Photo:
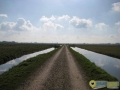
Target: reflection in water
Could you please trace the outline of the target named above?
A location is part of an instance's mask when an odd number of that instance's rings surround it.
[[[90,61],[95,63],[95,64],[103,69],[113,76],[120,80],[120,59],[115,58],[111,57],[101,54],[96,53],[94,52],[79,48],[75,47],[74,49],[72,46],[72,49],[78,52],[83,55],[90,60]]]
[[[12,60],[7,62],[7,63],[0,65],[0,74],[1,74],[6,71],[13,67],[13,66],[17,65],[21,62],[30,58],[37,56],[37,55],[47,53],[53,50],[54,50],[54,48],[50,48],[48,49],[36,52],[31,54],[23,55],[22,57],[18,58]]]
[[[117,68],[120,68],[120,65],[113,65]]]

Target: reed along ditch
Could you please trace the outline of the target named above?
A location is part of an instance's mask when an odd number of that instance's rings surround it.
[[[53,50],[54,49],[48,50],[50,52],[46,53],[45,52],[47,51],[42,51],[45,53],[43,54],[38,52],[36,53],[41,55],[37,55],[37,57],[35,53],[35,57],[30,58],[24,61],[23,61],[17,65],[12,67],[12,68],[0,75],[0,90],[14,90],[18,87],[19,87],[21,83],[23,83],[26,79],[28,77],[38,69],[36,68],[38,68],[43,64],[47,61],[45,60],[47,60],[58,51],[61,47],[58,48]],[[31,56],[30,54],[29,56]]]
[[[120,69],[118,70],[115,75],[111,75],[108,73],[109,72],[103,69],[94,62],[90,61],[92,60],[87,57],[87,59],[85,53],[87,53],[87,49],[86,52],[81,52],[83,51],[79,48],[75,47],[76,48],[70,47],[72,48],[69,48],[73,56],[74,56],[78,63],[82,68],[85,72],[86,74],[87,77],[88,75],[88,81],[93,80],[103,80],[112,81],[116,81],[120,80],[119,76],[118,76],[116,75],[120,73],[120,70],[119,72]],[[95,57],[96,53],[95,54],[88,56],[91,57],[95,58],[94,60],[96,60],[96,62],[99,62],[99,58],[97,57],[96,59]],[[112,72],[116,71],[112,69],[111,71],[114,71]],[[110,70],[112,68],[111,66]],[[109,60],[108,61],[109,63]],[[107,65],[106,66],[107,68]]]

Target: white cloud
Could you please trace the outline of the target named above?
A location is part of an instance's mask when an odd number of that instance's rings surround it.
[[[27,21],[23,18],[18,18],[17,22],[4,22],[0,24],[0,30],[4,31],[2,30],[6,31],[4,30],[15,30],[19,31],[28,30],[38,30],[38,28],[37,28],[31,24],[29,20]]]
[[[19,26],[20,29],[25,31],[28,30],[38,30],[38,28],[37,28],[31,24],[31,26],[28,26],[26,23],[24,26],[23,24],[20,28]]]
[[[43,28],[46,30],[50,29],[54,29],[54,25],[55,26],[53,22],[49,21],[43,24]]]
[[[18,18],[17,20],[17,24],[20,26],[26,24],[26,20],[23,18]]]
[[[70,16],[66,15],[64,15],[59,17],[58,16],[58,20],[64,20],[62,19],[66,20],[70,19]]]
[[[57,19],[58,20],[66,20],[70,19],[70,16],[66,15],[61,15],[63,16],[56,17],[52,15],[52,16],[48,18],[49,17],[43,16],[40,18],[40,21],[43,22],[53,21]]]
[[[92,26],[92,21],[88,19],[81,19],[75,16],[73,16],[73,17],[69,22],[70,24],[77,28],[88,28]]]
[[[16,30],[37,30],[39,29],[34,26],[32,24],[29,20],[27,21],[23,18],[18,18],[17,22],[16,23],[16,24],[13,29]]]
[[[99,23],[94,26],[96,27],[92,27],[92,20],[88,19],[81,19],[75,16],[71,18],[66,18],[64,14],[61,18],[56,16],[57,17],[52,16],[48,18],[48,17],[45,16],[41,17],[41,20],[45,22],[40,23],[41,27],[42,28],[38,28],[33,25],[29,20],[25,20],[24,18],[18,18],[16,22],[4,22],[0,24],[0,40],[11,40],[29,42],[58,42],[71,43],[69,42],[78,43],[109,43],[107,42],[113,43],[120,42],[120,27],[115,26],[116,27],[110,30],[118,30],[118,32],[116,31],[110,31],[109,27],[107,24],[103,23]],[[88,30],[88,32],[83,30],[81,31],[75,31],[74,32],[75,28],[80,28],[89,29],[87,28],[93,29],[92,32],[94,32],[95,29],[95,33],[91,33],[91,31]],[[120,20],[119,22],[117,22],[113,25],[118,25],[120,26]],[[99,29],[106,29],[106,30],[98,32]],[[58,21],[58,17],[60,20],[62,21]],[[68,30],[66,29],[71,28]],[[119,35],[118,33],[119,31]],[[65,23],[66,22],[68,23]],[[19,31],[21,32],[18,32]]]
[[[116,23],[114,24],[120,26],[120,21]]]
[[[96,28],[100,30],[102,30],[108,28],[109,26],[104,23],[99,23],[95,25],[95,29]]]
[[[28,20],[26,23],[27,26],[29,27],[33,27],[32,23]]]
[[[120,29],[119,27],[118,32],[120,35]]]
[[[7,14],[0,14],[0,17],[8,17]]]
[[[28,20],[23,19],[25,18],[19,18],[18,17],[17,22],[4,22],[0,24],[0,30],[3,31],[13,30],[14,31],[20,31],[33,30],[40,30],[40,28],[38,28],[32,25],[32,23]],[[55,30],[59,29],[61,29],[65,28],[61,25],[56,23],[54,23],[50,20],[55,20],[54,16],[52,16],[48,19],[43,19],[48,22],[44,22],[43,25],[43,30],[44,30],[57,29]]]
[[[118,26],[118,32],[120,35],[120,21],[114,24]]]
[[[50,20],[48,19],[50,18],[48,18],[44,16],[42,16],[40,20],[41,21],[45,22]]]
[[[45,22],[52,21],[56,19],[53,15],[49,18],[45,16],[42,16],[40,19],[40,21]]]
[[[13,22],[4,22],[0,24],[0,30],[4,31],[9,30],[11,30],[15,25],[15,23]]]
[[[63,29],[64,27],[63,26],[59,24],[55,24],[56,28],[55,26],[55,29]]]
[[[17,26],[18,24],[18,27],[22,30],[38,30],[40,29],[36,27],[32,25],[32,24],[28,19],[27,21],[23,18],[19,18],[16,24]]]
[[[120,12],[120,2],[116,2],[118,3],[113,3],[112,6],[113,6],[112,9],[113,11]]]
[[[53,23],[52,21],[49,21],[43,24],[43,29],[47,30],[54,29],[63,29],[64,27],[62,25]]]
[[[113,34],[109,35],[109,38],[117,38],[117,35]]]
[[[55,20],[56,18],[52,15],[49,19],[51,20]]]
[[[26,22],[24,18],[18,18],[16,24],[13,29],[16,30],[23,30],[23,26],[27,23]]]

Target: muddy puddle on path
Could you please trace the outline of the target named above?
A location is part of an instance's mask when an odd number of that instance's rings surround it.
[[[106,71],[111,75],[115,77],[120,81],[120,59],[115,58],[101,54],[90,51],[83,49],[75,47],[71,47],[72,49],[78,52],[83,55],[87,58],[92,62],[93,62],[98,66],[100,67]]]
[[[8,63],[2,64],[0,66],[0,74],[1,74],[7,71],[14,66],[18,65],[19,63],[33,57],[38,56],[36,55],[47,53],[53,50],[54,50],[54,48],[50,48],[48,49],[47,49],[36,52],[30,54],[24,55],[20,57],[7,62]]]

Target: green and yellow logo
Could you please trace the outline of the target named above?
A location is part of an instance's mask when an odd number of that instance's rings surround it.
[[[96,86],[96,81],[95,80],[91,80],[89,83],[89,84],[91,88],[95,88]]]
[[[104,80],[99,81],[91,80],[89,83],[90,87],[93,89],[97,89],[106,87],[110,89],[118,89],[119,87],[119,81],[102,81]]]

